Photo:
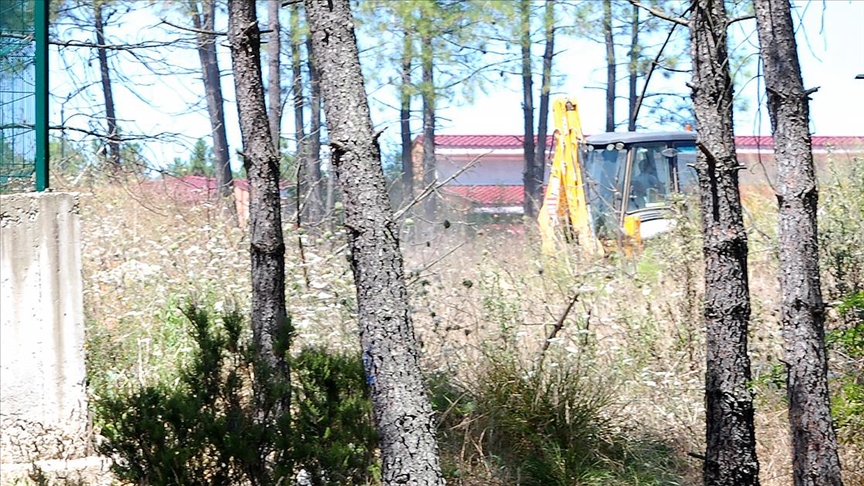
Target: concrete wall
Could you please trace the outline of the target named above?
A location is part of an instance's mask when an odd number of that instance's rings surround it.
[[[35,460],[82,457],[89,450],[89,430],[87,417],[84,348],[84,329],[78,200],[74,194],[40,193],[0,196],[0,325],[0,459],[2,463],[28,462]]]

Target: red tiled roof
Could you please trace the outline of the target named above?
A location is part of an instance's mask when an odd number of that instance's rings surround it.
[[[510,149],[522,149],[523,135],[436,135],[435,140],[437,147],[458,148],[487,148]],[[812,136],[812,147],[824,148],[829,146],[836,147],[864,148],[864,136]],[[773,136],[735,136],[736,147],[756,148],[757,147],[769,149],[773,148]],[[415,144],[421,144],[424,136],[420,135],[415,139]],[[547,140],[547,147],[552,143],[552,135],[548,135]]]
[[[444,193],[460,197],[473,204],[487,206],[521,206],[524,198],[524,187],[520,185],[467,185],[463,186],[452,185],[446,186],[441,189]]]

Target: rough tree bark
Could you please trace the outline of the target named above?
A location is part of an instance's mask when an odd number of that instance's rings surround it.
[[[401,64],[400,111],[401,156],[402,166],[402,190],[403,200],[408,203],[413,197],[413,177],[412,136],[410,123],[411,113],[411,87],[412,83],[411,74],[414,54],[413,41],[413,35],[407,27],[403,33],[403,42]]]
[[[380,158],[380,149],[372,126],[348,0],[305,0],[305,7],[313,43],[313,52],[320,65],[321,85],[336,177],[342,189],[345,218],[357,295],[362,353],[380,442],[383,485],[444,485],[434,434],[435,423],[430,404],[425,392],[418,363],[418,351],[409,313],[402,258]]]
[[[303,91],[302,58],[301,53],[299,36],[300,24],[300,8],[299,4],[291,5],[289,21],[290,35],[290,49],[292,69],[292,99],[294,119],[296,151],[296,156],[298,160],[305,160],[306,156],[308,141],[305,132],[305,117],[304,113],[305,101]]]
[[[323,192],[320,155],[321,147],[321,109],[322,101],[320,83],[320,72],[315,57],[312,52],[312,45],[311,36],[306,39],[307,55],[307,67],[310,79],[310,96],[309,100],[310,110],[310,126],[306,157],[306,169],[307,181],[310,188],[307,203],[307,217],[314,222],[318,222],[326,212],[332,208],[332,204],[325,207]]]
[[[110,69],[108,65],[104,26],[103,10],[104,2],[94,2],[93,6],[94,12],[94,24],[96,33],[97,53],[99,64],[102,88],[105,104],[108,142],[106,159],[114,170],[121,167],[121,153],[113,93],[110,76]]]
[[[422,79],[423,87],[422,91],[423,111],[423,184],[426,188],[435,182],[436,176],[435,131],[436,118],[435,111],[435,93],[433,69],[434,63],[433,43],[431,34],[426,33],[421,36]],[[424,213],[427,223],[433,222],[437,212],[437,200],[434,193],[424,200]]]
[[[545,46],[542,63],[541,88],[539,102],[537,140],[535,151],[534,173],[536,193],[532,196],[538,205],[542,199],[541,191],[544,182],[547,147],[546,142],[548,127],[552,64],[554,53],[555,25],[555,6],[556,0],[546,0],[544,17],[545,29]]]
[[[279,186],[279,158],[275,150],[268,124],[260,60],[261,33],[258,27],[255,0],[228,0],[229,38],[243,147],[244,162],[250,186],[250,228],[252,287],[251,320],[254,344],[260,356],[284,383],[288,383],[288,364],[286,359],[291,331],[286,309],[284,268],[285,264]],[[287,394],[282,407],[289,406]]]
[[[743,222],[738,182],[738,167],[733,138],[733,86],[728,65],[725,9],[723,0],[693,0],[694,4],[689,23],[691,42],[692,70],[692,99],[699,132],[697,165],[704,238],[703,242],[706,282],[704,313],[707,347],[706,390],[706,433],[707,447],[704,465],[704,478],[706,486],[721,485],[758,485],[758,464],[755,447],[753,396],[748,386],[751,380],[750,361],[747,352],[747,337],[750,308],[747,266],[747,240]]]
[[[213,141],[214,169],[218,191],[223,208],[231,215],[236,217],[236,207],[233,201],[233,178],[230,165],[229,151],[225,123],[223,98],[221,88],[221,80],[216,48],[216,35],[209,32],[215,32],[215,0],[202,0],[199,7],[199,2],[195,2],[191,5],[192,9],[193,26],[200,31],[197,36],[197,49],[202,69],[202,74]]]
[[[280,69],[281,42],[280,33],[279,11],[281,4],[281,0],[267,0],[268,26],[269,32],[267,44],[268,68],[268,83],[267,92],[269,105],[268,110],[269,129],[276,153],[279,154],[281,150],[280,143],[281,136],[282,96]]]
[[[629,70],[629,86],[628,98],[629,102],[628,119],[628,131],[636,131],[637,103],[637,93],[638,63],[640,46],[639,45],[639,8],[635,6],[631,6],[632,10],[631,23],[631,38]]]
[[[764,68],[769,113],[773,129],[775,157],[777,164],[777,197],[779,205],[779,240],[781,307],[781,321],[785,345],[789,415],[792,437],[794,482],[795,486],[842,485],[836,435],[832,425],[827,379],[827,360],[824,339],[824,307],[820,287],[817,238],[817,208],[818,194],[811,147],[808,94],[803,85],[789,0],[753,0]]]
[[[535,185],[535,171],[534,166],[535,158],[534,119],[533,94],[533,77],[531,48],[532,44],[531,33],[531,0],[521,0],[519,4],[521,61],[521,73],[523,93],[523,142],[524,164],[523,184],[524,192],[523,210],[525,215],[532,218],[536,217],[537,211],[537,202],[533,197],[536,192]]]
[[[606,98],[606,132],[613,132],[615,129],[615,111],[616,89],[616,66],[614,44],[614,39],[612,27],[612,9],[611,0],[603,0],[603,28],[605,40],[607,69]]]

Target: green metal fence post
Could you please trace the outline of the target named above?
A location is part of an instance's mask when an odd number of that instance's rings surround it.
[[[35,38],[36,42],[35,63],[35,119],[36,153],[35,167],[36,177],[36,191],[45,191],[49,186],[48,123],[48,96],[49,92],[48,83],[48,14],[49,0],[34,0]]]

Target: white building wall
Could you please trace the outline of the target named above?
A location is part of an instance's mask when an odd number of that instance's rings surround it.
[[[454,155],[439,155],[437,162],[438,181],[443,181],[447,179],[478,157],[477,161],[468,169],[450,183],[454,185],[523,185],[524,162],[521,155],[497,155],[493,154],[487,155],[479,154],[469,157]]]

